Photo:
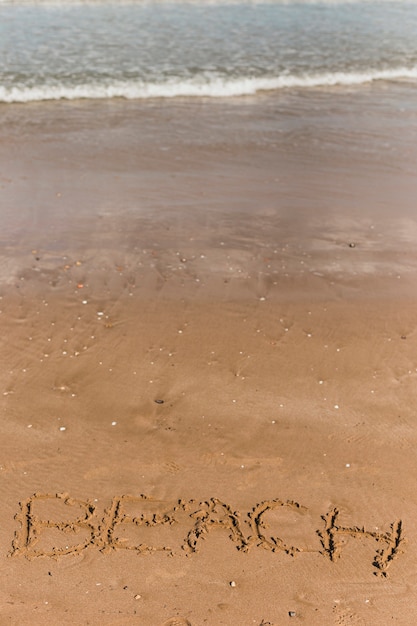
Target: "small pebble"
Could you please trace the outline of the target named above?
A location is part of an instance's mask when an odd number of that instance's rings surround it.
[[[231,581],[230,584],[231,587],[236,587],[236,583],[235,581]]]
[[[290,617],[294,617],[296,616],[296,612],[294,611],[289,611],[289,615]]]
[[[163,404],[164,402],[165,401],[161,399],[157,399],[156,398],[155,403],[159,404]]]

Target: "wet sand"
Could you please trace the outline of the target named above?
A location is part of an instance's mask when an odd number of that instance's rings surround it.
[[[2,107],[0,155],[1,212],[0,221],[1,425],[0,624],[142,624],[146,626],[322,624],[411,624],[417,605],[415,474],[417,349],[415,178],[417,114],[410,104],[411,85],[346,91],[288,92],[272,97],[224,102],[62,103]]]

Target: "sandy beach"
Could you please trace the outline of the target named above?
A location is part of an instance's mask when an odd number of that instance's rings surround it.
[[[0,624],[191,626],[343,625],[412,625],[417,608],[417,502],[414,494],[416,470],[417,292],[416,218],[417,108],[410,105],[411,84],[310,91],[282,91],[281,95],[223,101],[63,102],[0,106],[0,236],[1,410]]]

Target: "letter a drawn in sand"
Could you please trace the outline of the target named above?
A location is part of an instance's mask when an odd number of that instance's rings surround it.
[[[197,552],[197,548],[200,540],[205,539],[208,533],[215,528],[225,529],[228,533],[229,537],[236,545],[237,549],[241,550],[245,549],[247,542],[242,532],[239,517],[239,513],[232,510],[230,506],[222,502],[216,498],[212,498],[204,502],[200,502],[199,509],[190,515],[195,521],[194,527],[188,534],[185,541],[184,548],[192,552]]]

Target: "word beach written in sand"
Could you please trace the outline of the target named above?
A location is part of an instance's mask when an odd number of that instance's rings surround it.
[[[15,535],[9,557],[21,555],[29,559],[39,557],[56,557],[77,554],[94,547],[104,552],[115,550],[130,550],[142,554],[165,552],[172,556],[197,554],[203,540],[207,539],[212,531],[223,531],[238,550],[247,553],[258,547],[277,553],[284,553],[292,557],[304,552],[318,553],[334,562],[340,557],[349,539],[372,541],[375,545],[372,563],[374,575],[387,577],[387,567],[403,551],[404,537],[402,520],[391,522],[386,530],[368,530],[363,527],[340,525],[340,511],[335,507],[321,516],[320,527],[314,532],[319,542],[316,550],[291,543],[268,531],[277,512],[289,518],[290,524],[297,524],[297,518],[307,513],[307,508],[294,501],[275,499],[263,501],[244,514],[216,498],[201,502],[195,500],[159,501],[145,495],[136,496],[126,495],[114,497],[109,508],[104,511],[104,515],[100,520],[93,501],[72,498],[66,493],[46,494],[36,493],[20,503],[20,511],[14,518],[21,524]],[[77,542],[68,541],[76,536]]]

